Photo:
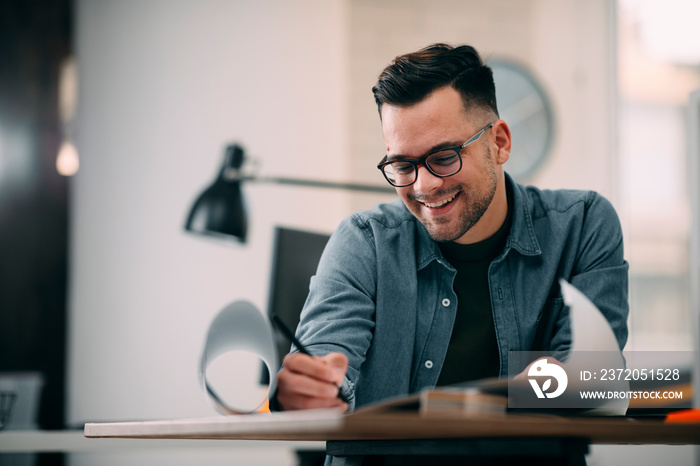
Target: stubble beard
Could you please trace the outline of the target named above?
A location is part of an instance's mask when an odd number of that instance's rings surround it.
[[[423,217],[419,219],[429,234],[435,241],[442,242],[448,242],[457,240],[467,233],[472,227],[478,223],[491,204],[496,192],[498,179],[495,168],[492,164],[487,164],[486,173],[488,182],[484,192],[480,193],[469,190],[467,186],[463,184],[459,186],[460,197],[459,201],[464,203],[462,209],[458,212],[453,212],[451,216],[429,220]],[[450,222],[454,224],[452,227],[449,226]]]

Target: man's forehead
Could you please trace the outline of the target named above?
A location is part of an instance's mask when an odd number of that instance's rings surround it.
[[[446,103],[442,102],[423,102],[408,106],[383,105],[380,122],[385,138],[391,133],[397,135],[403,132],[417,133],[426,130],[437,133],[441,129],[449,131],[451,127],[464,131],[473,127],[477,129],[494,119],[490,112],[480,107],[473,106],[467,109],[459,101],[455,104]]]
[[[454,106],[429,105],[421,107],[402,107],[392,106],[383,110],[382,129],[387,152],[404,152],[408,149],[403,146],[410,145],[410,150],[428,151],[435,147],[449,143],[460,144],[465,140],[481,121],[476,117],[469,117],[461,105]]]

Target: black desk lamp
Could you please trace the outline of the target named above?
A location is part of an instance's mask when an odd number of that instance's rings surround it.
[[[245,160],[245,156],[243,148],[235,143],[226,147],[224,161],[215,182],[199,195],[189,213],[185,226],[186,231],[193,233],[216,237],[233,238],[245,244],[247,229],[247,216],[243,201],[241,186],[243,182],[259,182],[325,188],[384,193],[395,193],[395,189],[389,186],[382,186],[329,182],[299,179],[259,177],[243,174],[242,170]]]

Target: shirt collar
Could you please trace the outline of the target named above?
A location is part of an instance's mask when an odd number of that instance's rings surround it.
[[[506,183],[510,186],[513,198],[513,214],[511,227],[508,239],[506,243],[506,253],[511,247],[523,255],[530,256],[541,255],[542,252],[535,234],[531,213],[532,209],[525,191],[525,187],[517,183],[505,172]]]

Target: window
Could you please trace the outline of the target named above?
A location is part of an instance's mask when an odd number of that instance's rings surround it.
[[[619,0],[618,18],[619,149],[620,163],[621,216],[626,244],[626,256],[630,264],[630,337],[627,350],[692,350],[692,340],[690,320],[689,244],[691,221],[688,169],[688,95],[700,86],[700,34],[695,26],[688,23],[700,15],[700,3],[676,1]]]

